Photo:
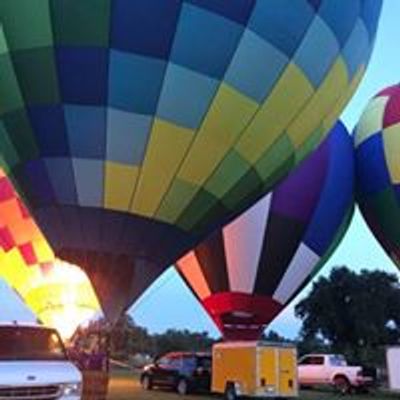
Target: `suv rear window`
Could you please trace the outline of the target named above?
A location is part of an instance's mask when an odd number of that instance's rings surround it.
[[[30,327],[6,326],[8,327],[0,327],[0,360],[15,361],[33,361],[38,360],[55,361],[66,360],[66,355],[64,346],[58,334],[55,330],[49,329]]]

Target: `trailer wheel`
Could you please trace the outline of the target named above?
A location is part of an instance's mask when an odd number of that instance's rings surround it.
[[[227,383],[224,396],[225,400],[237,400],[238,398],[236,391],[235,385],[232,383]]]

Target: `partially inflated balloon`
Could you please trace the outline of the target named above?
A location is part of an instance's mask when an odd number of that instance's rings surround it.
[[[257,339],[265,327],[311,279],[319,271],[338,244],[347,228],[352,215],[354,170],[352,141],[344,126],[338,123],[323,144],[278,186],[274,191],[263,198],[251,208],[221,230],[217,231],[195,249],[182,258],[177,264],[178,271],[214,321],[226,339]]]
[[[85,274],[78,267],[56,260],[44,237],[22,202],[11,183],[0,169],[0,277],[15,289],[27,305],[44,324],[56,328],[67,339],[81,323],[98,311],[99,305],[90,283]]]
[[[380,0],[243,0],[0,0],[0,19],[6,36],[1,39],[0,89],[1,107],[0,148],[9,173],[58,256],[82,266],[91,278],[107,315],[114,318],[134,300],[167,266],[215,228],[229,221],[263,195],[321,141],[354,91],[363,74],[371,52],[381,5]]]
[[[367,106],[355,130],[355,139],[357,190],[357,199],[362,213],[370,228],[394,262],[400,267],[400,85],[395,85],[384,90],[371,100]]]
[[[25,303],[42,323],[58,330],[65,339],[70,338],[78,326],[89,319],[98,312],[100,307],[92,287],[84,272],[78,267],[57,260],[53,262],[40,265],[27,265],[21,260],[10,263],[10,259],[0,254],[0,275],[20,296]],[[6,271],[2,268],[7,263]]]
[[[71,338],[75,331],[80,325],[94,316],[99,311],[100,307],[92,287],[87,277],[83,271],[76,266],[58,261],[57,260],[52,263],[41,265],[41,274],[34,279],[30,280],[28,285],[24,289],[20,289],[19,292],[28,306],[46,326],[50,326],[56,328],[63,338],[67,339]]]

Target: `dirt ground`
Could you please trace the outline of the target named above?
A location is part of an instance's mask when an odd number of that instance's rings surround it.
[[[113,377],[110,383],[108,400],[113,400],[216,400],[221,397],[215,396],[192,395],[183,397],[179,396],[172,392],[167,392],[159,390],[143,391],[140,386],[138,379],[134,376],[126,373],[116,373]],[[400,399],[399,395],[380,393],[372,393],[368,395],[353,395],[344,397],[331,392],[315,391],[302,391],[299,400],[336,400],[340,399],[357,400],[379,400]]]

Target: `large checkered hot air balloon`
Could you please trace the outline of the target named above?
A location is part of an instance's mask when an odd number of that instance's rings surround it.
[[[79,268],[56,259],[46,240],[27,210],[4,172],[0,170],[0,279],[4,279],[20,296],[27,305],[43,323],[57,329],[66,338],[70,337],[81,323],[94,315],[99,309],[97,298],[87,277]]]
[[[162,271],[215,228],[229,221],[267,192],[321,141],[358,85],[370,57],[381,7],[380,0],[241,0],[0,0],[0,21],[4,30],[0,43],[0,150],[8,173],[22,195],[57,255],[80,266],[88,273],[107,315],[114,320]]]
[[[353,210],[354,169],[352,140],[344,126],[338,123],[323,144],[269,194],[227,226],[217,231],[177,263],[177,270],[194,294],[217,325],[225,339],[258,339],[267,325],[272,321],[321,268],[341,240],[350,222]]]
[[[362,213],[369,226],[387,253],[400,269],[400,150],[400,85],[394,85],[383,90],[372,99],[367,106],[355,130],[354,137],[356,157],[357,199]]]

